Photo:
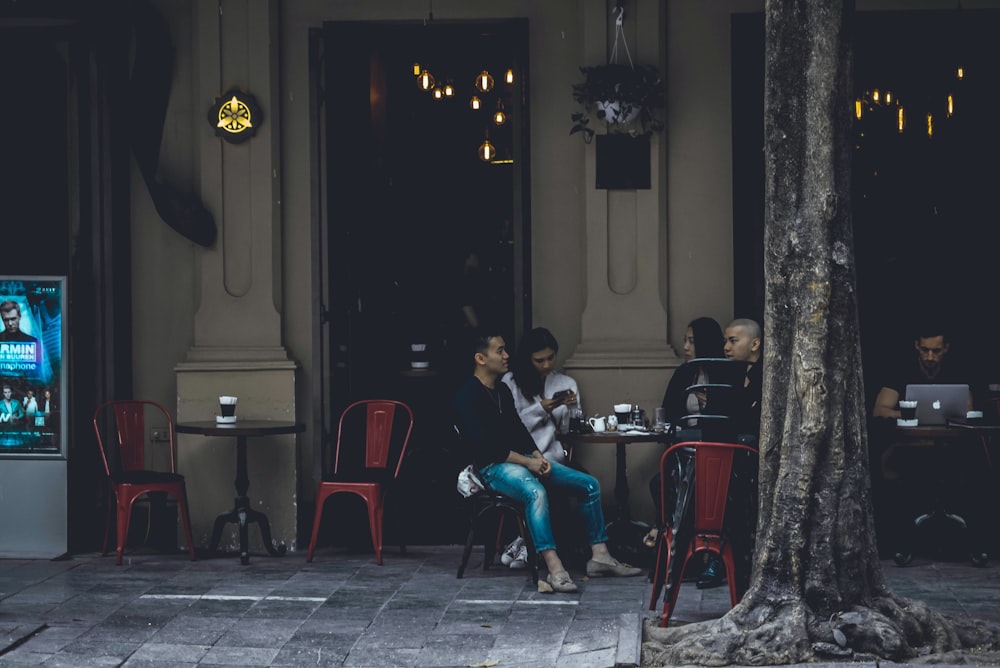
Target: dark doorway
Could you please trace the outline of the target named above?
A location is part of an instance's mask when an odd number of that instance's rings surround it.
[[[470,333],[478,324],[514,340],[526,326],[530,311],[527,116],[527,22],[515,20],[480,23],[328,23],[323,27],[321,64],[323,153],[320,157],[324,214],[319,222],[323,275],[319,283],[327,301],[320,345],[328,352],[323,367],[327,434],[346,404],[361,398],[395,398],[409,403],[416,413],[411,451],[403,470],[422,489],[413,519],[427,518],[426,527],[407,523],[419,542],[451,542],[458,523],[440,521],[455,507],[454,479],[466,462],[455,456],[450,406],[458,379],[471,371],[471,355],[463,355]],[[451,83],[455,95],[438,100],[419,86],[413,68],[416,62],[431,73],[439,87]],[[475,90],[476,77],[485,70],[494,78],[489,92]],[[487,138],[495,153],[488,162],[479,155]],[[499,109],[507,118],[500,126],[492,118]],[[480,110],[470,108],[473,94],[480,99]],[[509,69],[514,82],[505,81]]]
[[[93,433],[92,414],[96,405],[108,397],[130,396],[132,375],[130,225],[128,188],[129,160],[122,101],[127,79],[128,47],[126,14],[105,3],[4,3],[0,8],[0,90],[4,90],[4,103],[0,109],[0,223],[5,234],[3,274],[68,276],[68,315],[60,325],[68,332],[70,356],[62,360],[62,371],[69,376],[68,396],[56,396],[58,408],[69,415],[68,456],[68,543],[71,552],[91,550],[101,544],[106,513],[106,482]]]

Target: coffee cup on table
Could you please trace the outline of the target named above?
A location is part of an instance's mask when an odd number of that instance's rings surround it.
[[[614,405],[614,412],[619,425],[622,426],[630,425],[632,421],[631,413],[632,405],[628,403],[618,403]]]
[[[911,427],[918,426],[918,421],[916,417],[916,411],[918,402],[914,400],[901,400],[898,402],[900,413],[900,417],[897,421],[897,426]]]
[[[225,395],[219,397],[220,415],[224,418],[235,418],[235,414],[237,401],[237,397]]]

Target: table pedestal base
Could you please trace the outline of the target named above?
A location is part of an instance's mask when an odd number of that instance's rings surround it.
[[[283,544],[275,548],[272,540],[269,522],[265,514],[249,507],[249,497],[241,496],[234,499],[234,507],[231,511],[221,514],[215,519],[210,546],[211,551],[215,551],[221,538],[223,527],[228,523],[238,524],[239,528],[241,564],[245,565],[249,564],[248,533],[248,525],[255,522],[259,525],[265,548],[271,556],[285,556],[287,547]]]

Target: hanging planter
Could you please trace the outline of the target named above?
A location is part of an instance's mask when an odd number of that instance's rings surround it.
[[[626,133],[634,136],[647,135],[663,129],[664,124],[656,113],[665,106],[665,86],[658,69],[654,66],[633,64],[622,28],[623,12],[619,6],[617,10],[615,45],[612,51],[611,62],[605,65],[580,67],[585,80],[572,86],[574,99],[583,107],[583,111],[572,114],[573,125],[569,134],[581,133],[586,142],[590,143],[596,130],[588,125],[592,114],[604,123],[609,133]],[[623,45],[628,59],[627,65],[617,63],[619,39]]]
[[[617,125],[624,125],[635,121],[639,116],[641,109],[639,106],[618,100],[597,101],[595,105],[598,113],[598,117],[603,118],[608,124]]]

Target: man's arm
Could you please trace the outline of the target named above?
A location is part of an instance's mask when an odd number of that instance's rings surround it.
[[[897,418],[901,417],[901,413],[897,407],[899,396],[898,391],[888,387],[882,387],[877,395],[872,412],[873,417],[893,418]]]

